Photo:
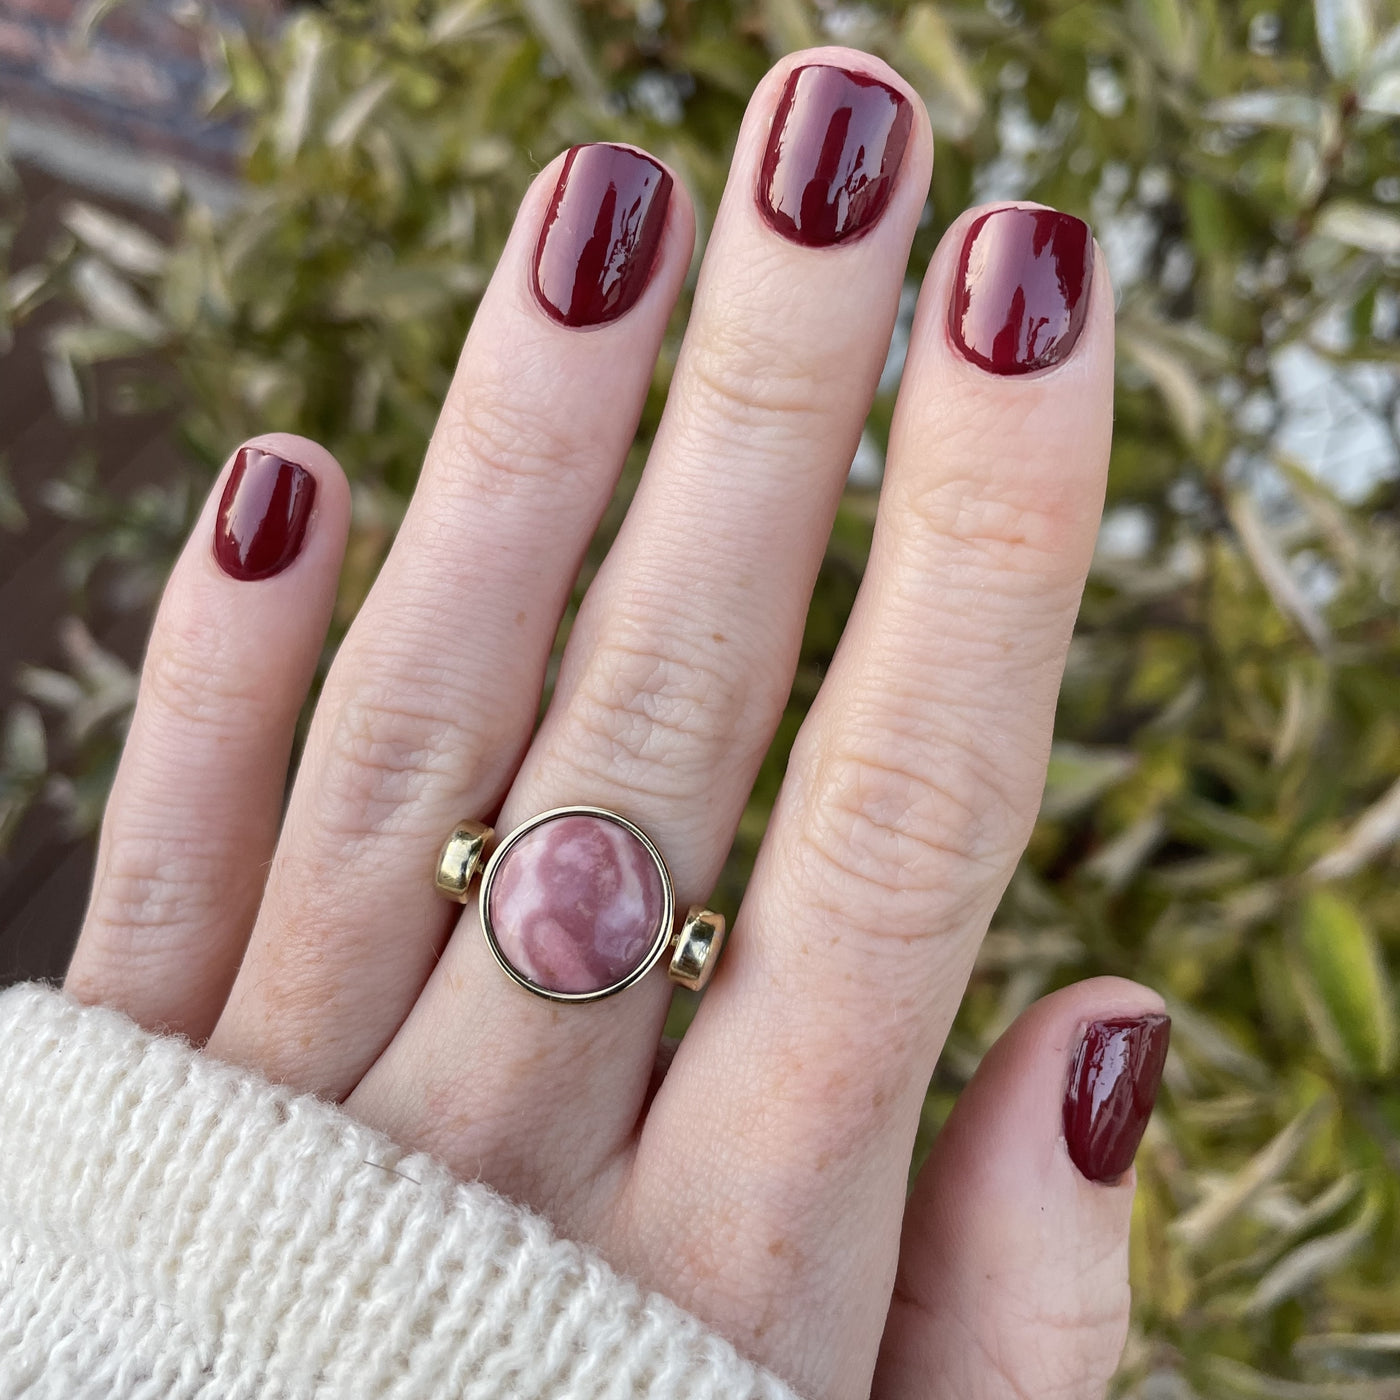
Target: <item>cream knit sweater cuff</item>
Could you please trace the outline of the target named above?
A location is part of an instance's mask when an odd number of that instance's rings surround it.
[[[0,994],[0,1396],[5,1400],[358,1400],[362,1397],[615,1400],[795,1400],[791,1392],[674,1304],[623,1279],[589,1251],[555,1237],[546,1222],[475,1184],[462,1184],[427,1156],[406,1153],[336,1108],[202,1056],[178,1038],[150,1036],[118,1013],[78,1006],[50,988],[22,984]]]

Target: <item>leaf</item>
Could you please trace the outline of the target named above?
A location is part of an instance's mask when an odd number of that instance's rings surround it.
[[[1326,205],[1319,213],[1313,229],[1316,235],[1331,238],[1345,245],[1386,257],[1400,256],[1400,217],[1351,200],[1337,200]]]
[[[1361,569],[1367,549],[1362,540],[1366,534],[1364,522],[1350,513],[1338,498],[1333,488],[1306,467],[1283,452],[1274,452],[1271,458],[1272,464],[1286,477],[1295,498],[1309,516],[1333,557],[1349,571]]]
[[[6,772],[25,780],[31,780],[42,776],[47,768],[47,745],[43,721],[37,709],[31,703],[17,702],[11,708],[6,720],[3,743],[0,747],[0,762]]]
[[[68,422],[75,422],[81,419],[84,409],[84,396],[71,355],[66,353],[56,337],[50,336],[44,356],[45,377],[55,410],[61,419]]]
[[[74,10],[69,21],[68,33],[71,40],[77,47],[84,48],[90,46],[104,19],[127,0],[83,0]]]
[[[1312,208],[1324,192],[1327,184],[1327,165],[1321,145],[1317,140],[1297,133],[1289,145],[1285,169],[1285,190],[1296,205],[1302,208]]]
[[[87,322],[76,321],[57,325],[46,335],[46,348],[54,357],[64,359],[71,367],[96,364],[148,348],[147,343],[122,328]]]
[[[1381,1209],[1373,1193],[1368,1197],[1355,1222],[1338,1231],[1309,1240],[1283,1257],[1259,1282],[1245,1309],[1246,1316],[1257,1316],[1300,1292],[1342,1266],[1368,1241],[1379,1219]]]
[[[1304,1205],[1295,1207],[1291,1201],[1285,1210],[1278,1242],[1278,1253],[1274,1262],[1287,1249],[1311,1235],[1352,1204],[1362,1190],[1363,1180],[1361,1172],[1348,1172],[1336,1179]]]
[[[521,0],[521,7],[533,28],[582,96],[594,104],[601,104],[605,99],[606,87],[594,63],[582,29],[575,0]]]
[[[1197,53],[1195,14],[1183,0],[1138,0],[1134,8],[1154,41],[1153,48],[1170,72],[1181,78],[1188,78],[1196,71]]]
[[[1343,1332],[1314,1334],[1301,1337],[1293,1344],[1294,1355],[1305,1356],[1317,1355],[1332,1356],[1400,1356],[1400,1331],[1380,1333],[1347,1333]]]
[[[941,10],[928,3],[912,6],[905,19],[901,57],[928,109],[935,134],[958,140],[971,134],[981,121],[985,105],[979,84]]]
[[[0,531],[16,533],[25,529],[28,523],[27,514],[15,488],[10,472],[8,458],[4,453],[0,453]]]
[[[1230,499],[1229,514],[1238,538],[1260,581],[1279,610],[1299,626],[1319,652],[1327,653],[1331,645],[1331,634],[1326,622],[1317,608],[1302,590],[1248,494],[1239,491]]]
[[[1223,1030],[1212,1017],[1200,1009],[1178,998],[1169,999],[1168,1009],[1173,1021],[1173,1041],[1196,1062],[1203,1062],[1232,1078],[1253,1086],[1263,1086],[1269,1082],[1270,1072],[1268,1065],[1256,1055],[1250,1053],[1239,1044],[1238,1037]]]
[[[810,8],[803,0],[760,0],[769,51],[774,56],[812,47],[821,42],[821,36],[815,25]]]
[[[1198,443],[1206,422],[1207,403],[1199,381],[1187,360],[1174,350],[1137,332],[1125,330],[1119,338],[1119,347],[1149,378],[1161,396],[1183,439],[1189,444]]]
[[[273,77],[249,37],[230,27],[220,26],[213,35],[214,71],[211,75],[217,91],[212,95],[217,98],[220,86],[246,110],[257,111],[268,101],[273,84]],[[221,85],[217,71],[220,66],[223,71]]]
[[[1289,90],[1259,90],[1235,94],[1212,102],[1204,110],[1205,119],[1216,123],[1294,131],[1307,136],[1317,137],[1324,127],[1324,106],[1315,95]]]
[[[1351,79],[1359,72],[1374,41],[1374,23],[1369,0],[1314,0],[1314,17],[1318,42],[1324,62],[1332,76],[1340,81]]]
[[[383,99],[393,89],[393,77],[388,74],[381,74],[354,93],[331,119],[326,128],[326,143],[333,148],[343,148],[353,144],[363,126]]]
[[[1395,999],[1377,941],[1356,906],[1331,890],[1313,890],[1304,901],[1296,943],[1296,979],[1304,1010],[1325,1054],[1340,1070],[1363,1079],[1388,1075],[1396,1064],[1397,1034]]]
[[[401,324],[412,318],[431,316],[457,297],[475,295],[483,289],[485,278],[479,270],[455,261],[414,265],[378,265],[369,263],[350,272],[328,301],[328,310],[338,317],[346,319],[365,318]]]
[[[99,644],[83,622],[76,617],[68,617],[59,625],[58,634],[63,651],[75,674],[86,687],[97,692],[111,692],[125,699],[134,697],[137,677],[125,661]]]
[[[1267,1374],[1224,1355],[1206,1354],[1201,1366],[1210,1388],[1204,1393],[1212,1400],[1400,1400],[1400,1386],[1382,1381],[1362,1380],[1327,1380],[1315,1382],[1293,1381]]]
[[[1400,779],[1398,779],[1376,803],[1366,810],[1336,847],[1317,860],[1309,872],[1314,879],[1321,881],[1346,878],[1354,874],[1375,857],[1387,851],[1400,840]]]
[[[461,0],[438,11],[430,21],[427,35],[429,43],[436,46],[459,42],[464,38],[501,22],[504,17],[502,11],[486,0]]]
[[[73,201],[64,208],[61,216],[63,224],[82,242],[114,266],[134,276],[150,277],[159,274],[165,267],[168,257],[168,250],[142,228],[84,201]]]
[[[1377,76],[1400,68],[1400,24],[1395,24],[1378,39],[1367,56],[1365,75],[1366,79],[1373,79]]]
[[[64,712],[70,710],[80,703],[84,693],[81,684],[73,677],[65,672],[37,666],[24,666],[17,673],[17,687],[24,694],[36,702]]]
[[[324,60],[326,40],[319,23],[304,13],[290,24],[288,42],[290,66],[284,81],[281,105],[274,131],[274,146],[283,163],[289,163],[301,148],[309,131],[314,100]]]
[[[79,260],[72,273],[72,281],[75,292],[89,314],[98,325],[120,332],[142,342],[156,344],[164,338],[165,330],[163,323],[147,305],[131,285],[117,274],[108,264],[92,257],[84,257]]]
[[[1379,73],[1362,86],[1358,98],[1362,110],[1379,115],[1400,115],[1400,71],[1392,70]]]
[[[1060,742],[1052,746],[1041,809],[1041,816],[1053,819],[1062,819],[1084,808],[1103,792],[1123,779],[1136,767],[1137,759],[1130,751],[1092,748],[1074,743]]]
[[[1100,882],[1111,891],[1121,890],[1139,872],[1152,852],[1167,835],[1166,824],[1159,812],[1153,810],[1126,828],[1096,852],[1084,865],[1084,873]]]
[[[49,285],[51,280],[50,269],[37,263],[18,270],[9,278],[4,290],[4,298],[7,310],[13,314],[26,310]]]
[[[1068,928],[1033,929],[1022,932],[1013,928],[994,928],[986,934],[977,954],[976,964],[980,972],[1007,971],[1028,966],[1052,968],[1081,961],[1084,956],[1084,947]]]
[[[1285,678],[1284,703],[1273,732],[1272,761],[1277,766],[1284,765],[1300,755],[1307,754],[1326,718],[1328,702],[1325,679],[1316,675],[1316,667],[1299,663],[1289,666]]]
[[[1298,1114],[1260,1151],[1218,1187],[1207,1194],[1191,1209],[1177,1218],[1170,1228],[1172,1237],[1188,1249],[1198,1249],[1205,1245],[1265,1187],[1280,1178],[1289,1167],[1325,1113],[1325,1105],[1318,1101]]]

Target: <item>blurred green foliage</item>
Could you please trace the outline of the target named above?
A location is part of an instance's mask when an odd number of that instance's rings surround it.
[[[242,436],[274,426],[320,438],[355,480],[355,522],[337,629],[353,615],[392,539],[471,314],[528,179],[564,145],[597,137],[641,143],[672,163],[695,195],[703,231],[718,199],[745,98],[774,57],[809,43],[848,42],[887,57],[926,97],[940,142],[930,207],[908,273],[914,287],[943,228],[973,200],[1028,196],[1089,217],[1113,262],[1120,311],[1117,423],[1107,521],[1068,666],[1042,818],[987,943],[927,1103],[925,1142],[988,1044],[1029,1001],[1054,985],[1099,971],[1133,976],[1163,990],[1176,1020],[1167,1086],[1140,1160],[1133,1271],[1137,1309],[1119,1391],[1146,1400],[1222,1397],[1361,1400],[1400,1396],[1400,1103],[1394,973],[1400,962],[1400,519],[1396,443],[1400,375],[1400,15],[1393,0],[1329,0],[1273,7],[1265,0],[966,0],[908,5],[799,0],[389,0],[300,13],[272,40],[206,24],[214,109],[247,121],[246,198],[222,218],[177,200],[178,236],[170,246],[79,205],[46,262],[9,271],[5,323],[55,298],[66,310],[48,339],[50,382],[65,414],[88,413],[96,378],[119,407],[149,400],[153,355],[175,367],[193,479],[114,502],[78,476],[56,485],[51,506],[89,525],[75,576],[113,559],[136,597],[152,597],[215,465]],[[64,803],[79,826],[94,821],[131,694],[131,677],[73,628],[71,671],[29,669],[5,734],[0,820],[12,829],[32,800]],[[877,498],[878,462],[898,373],[894,354],[820,576],[791,704],[748,809],[719,901],[736,903],[783,771],[786,748],[822,676],[859,583]],[[656,422],[686,315],[681,305],[662,355],[640,437],[579,591],[615,528]],[[1351,415],[1316,452],[1307,446],[1319,395]]]

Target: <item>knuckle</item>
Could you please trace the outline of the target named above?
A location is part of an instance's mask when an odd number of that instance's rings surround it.
[[[1106,1304],[1095,1307],[1072,1300],[1067,1308],[1050,1307],[1044,1300],[1020,1310],[1012,1299],[1002,1324],[989,1338],[985,1333],[985,1321],[969,1323],[991,1374],[1000,1379],[1006,1394],[1019,1400],[1076,1400],[1084,1395],[1105,1395],[1126,1341],[1129,1318],[1128,1300],[1124,1292],[1109,1289]]]
[[[231,732],[257,726],[265,712],[268,694],[265,678],[249,668],[229,666],[218,648],[219,629],[207,626],[167,633],[152,647],[144,668],[137,709],[146,708],[160,717],[160,724],[172,724],[184,730]]]
[[[119,936],[124,956],[141,960],[158,954],[177,934],[205,928],[217,907],[221,922],[228,917],[230,902],[238,903],[238,891],[229,891],[222,874],[225,848],[174,834],[128,836],[109,830],[105,835],[87,925],[102,928],[107,942]],[[254,907],[261,887],[245,899]]]
[[[691,796],[709,784],[717,754],[733,745],[735,735],[743,732],[747,698],[739,680],[726,674],[711,656],[700,650],[684,649],[660,632],[630,639],[616,635],[596,650],[568,704],[565,743],[573,765],[611,783],[635,784],[655,796]]]
[[[415,707],[391,684],[361,684],[338,708],[327,740],[328,756],[317,786],[319,823],[323,829],[338,836],[368,836],[395,832],[436,783],[461,781],[460,761],[473,747],[460,724],[425,705]]]
[[[180,852],[171,849],[168,842],[133,841],[114,840],[104,858],[100,877],[99,894],[93,909],[103,923],[133,930],[165,928],[184,925],[198,913],[197,882],[188,878]]]
[[[462,483],[475,499],[510,498],[520,491],[558,480],[561,476],[576,471],[581,445],[575,433],[550,415],[517,400],[503,387],[456,401],[434,436],[433,453],[443,462],[445,480]]]
[[[760,435],[760,441],[779,436],[785,441],[811,428],[814,420],[825,419],[829,410],[819,387],[830,383],[818,356],[810,353],[797,359],[775,334],[759,330],[738,317],[713,328],[694,347],[685,368],[687,393],[701,414]]]
[[[1047,1295],[1032,1299],[1002,1275],[996,1278],[997,1308],[972,1309],[941,1291],[930,1297],[897,1283],[892,1305],[913,1315],[913,1327],[938,1338],[942,1352],[961,1359],[963,1389],[1011,1400],[1070,1400],[1106,1394],[1122,1353],[1129,1325],[1129,1298],[1122,1287],[1102,1288],[1100,1300],[1089,1300],[1071,1279],[1069,1288],[1059,1277],[1063,1305],[1052,1305]]]
[[[862,911],[857,921],[876,932],[887,930],[903,937],[928,930],[931,919],[951,929],[1008,876],[1030,827],[1018,811],[999,768],[973,751],[942,746],[937,754],[881,721],[851,724],[849,716],[836,743],[797,741],[791,766],[799,776],[802,815],[798,827],[799,864],[815,896],[844,910]]]
[[[969,559],[983,571],[1033,580],[1038,584],[1075,581],[1088,560],[1080,537],[1093,533],[1078,528],[1083,502],[1066,502],[1058,493],[1041,489],[1042,482],[1022,482],[1017,472],[991,469],[981,476],[960,475],[910,483],[904,488],[901,512],[912,531],[946,556],[950,546],[956,551],[954,558]]]

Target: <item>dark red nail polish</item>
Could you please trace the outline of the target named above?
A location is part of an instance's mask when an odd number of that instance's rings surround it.
[[[214,534],[214,556],[224,572],[236,579],[249,581],[268,578],[282,571],[293,561],[301,549],[315,496],[316,480],[309,471],[266,450],[249,445],[239,450],[221,498]]]
[[[568,152],[540,234],[533,267],[533,287],[540,304],[552,318],[572,328],[599,325],[620,317],[635,304],[646,286],[664,230],[673,181],[661,164],[635,151],[603,143],[575,147]]]
[[[807,247],[829,246],[858,235],[877,221],[889,199],[912,125],[910,103],[896,90],[870,76],[827,65],[809,65],[792,71],[777,107],[759,177],[758,205],[766,221],[782,236]]]
[[[949,311],[952,340],[965,357],[986,370],[1003,375],[1020,374],[1058,364],[1070,354],[1084,325],[1093,266],[1093,239],[1087,224],[1072,216],[1048,209],[1004,208],[982,215],[970,226],[961,254]]]
[[[1170,1039],[1170,1016],[1153,1013],[1139,1018],[1093,1022],[1087,1027],[1071,1068],[1063,1113],[1065,1135],[1072,1160],[1084,1176],[1095,1182],[1115,1182],[1131,1165],[1153,1109]]]

